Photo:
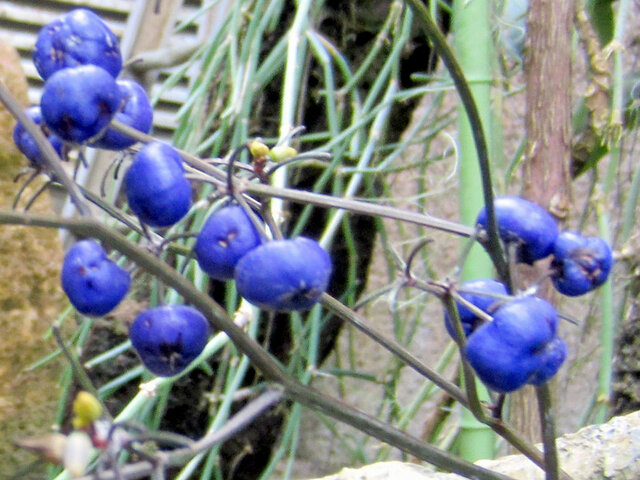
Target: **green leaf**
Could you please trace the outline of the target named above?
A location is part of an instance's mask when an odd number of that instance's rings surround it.
[[[613,0],[588,0],[587,5],[587,9],[592,24],[598,35],[600,43],[603,46],[607,45],[613,38],[615,25],[614,24]]]

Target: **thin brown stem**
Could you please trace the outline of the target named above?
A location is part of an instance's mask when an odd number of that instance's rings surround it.
[[[424,442],[379,419],[326,395],[311,387],[302,384],[282,368],[279,363],[229,317],[225,309],[204,293],[197,290],[191,282],[149,252],[130,242],[123,235],[92,219],[71,219],[57,218],[49,216],[0,211],[0,223],[36,226],[55,228],[66,228],[78,235],[97,238],[107,247],[115,249],[136,263],[139,267],[174,289],[190,304],[200,311],[217,330],[224,331],[239,350],[246,355],[256,368],[261,371],[266,380],[280,384],[288,398],[352,426],[359,430],[437,467],[470,478],[476,478],[480,480],[506,480],[508,477],[473,464]]]

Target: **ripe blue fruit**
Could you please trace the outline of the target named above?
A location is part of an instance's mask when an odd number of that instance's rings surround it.
[[[566,356],[566,344],[556,335],[557,321],[557,312],[547,301],[534,296],[526,296],[513,299],[497,309],[493,316],[493,321],[483,325],[471,334],[466,345],[465,356],[483,383],[493,390],[500,392],[510,392],[518,389],[526,384],[538,385],[548,380],[558,371]]]
[[[203,271],[216,280],[224,280],[233,278],[235,266],[242,256],[262,243],[260,236],[244,209],[238,205],[231,205],[222,208],[213,213],[206,221],[197,238],[194,250],[198,262]]]
[[[117,83],[122,99],[122,106],[115,115],[115,119],[143,133],[147,133],[151,130],[153,119],[153,110],[145,90],[136,82],[129,80],[119,80]],[[121,150],[129,147],[135,144],[136,140],[112,129],[108,128],[103,135],[89,145],[93,147],[112,150]]]
[[[126,196],[131,210],[146,224],[156,227],[166,227],[174,224],[186,214],[191,206],[192,188],[185,176],[181,155],[169,145],[159,142],[153,142],[144,146],[135,157],[124,178]]]
[[[181,372],[204,350],[209,334],[209,325],[205,317],[197,310],[189,306],[181,305],[167,305],[149,309],[138,315],[132,324],[129,331],[129,337],[140,358],[145,366],[153,373],[159,376],[172,376]]]
[[[494,206],[498,230],[500,236],[507,246],[515,245],[516,249],[516,261],[530,264],[551,254],[554,242],[558,234],[557,224],[553,216],[537,204],[519,197],[505,196],[494,199]],[[476,223],[487,229],[487,218],[485,206],[483,207],[477,216]]]
[[[15,127],[13,133],[13,140],[18,149],[28,158],[32,166],[37,169],[42,169],[45,165],[44,157],[39,148],[35,140],[19,121]],[[39,106],[31,106],[25,112],[36,124],[40,126],[42,132],[48,140],[56,152],[61,155],[62,149],[64,142],[60,137],[50,132],[43,120],[41,110]]]
[[[506,286],[502,283],[496,280],[490,279],[479,279],[470,281],[463,283],[460,287],[460,296],[481,310],[491,315],[496,308],[505,301],[495,296],[505,296],[509,295]],[[478,327],[483,324],[483,321],[467,307],[457,302],[458,312],[465,336],[469,336]],[[455,331],[448,312],[445,309],[445,326],[450,336],[455,339],[456,338]],[[490,295],[482,294],[486,293]]]
[[[585,237],[578,233],[566,231],[560,234],[555,241],[553,251],[553,259],[551,264],[552,272],[551,278],[554,286],[560,293],[570,296],[577,296],[588,292],[603,284],[607,279],[613,263],[612,252],[607,242],[600,237]]]
[[[33,61],[41,77],[46,80],[57,71],[67,68],[71,68],[83,65],[91,64],[104,68],[114,79],[122,69],[122,60],[117,37],[97,15],[88,9],[79,8],[71,11],[59,19],[45,26],[39,31],[33,54]]]
[[[313,306],[327,287],[332,269],[331,260],[327,252],[314,240],[304,237],[294,239],[278,240],[265,243],[248,252],[237,262],[234,276],[238,292],[251,303],[263,309],[281,311],[306,310]]]
[[[102,68],[91,65],[61,70],[52,75],[45,83],[41,101],[42,114],[47,126],[64,140],[70,142],[83,143],[96,137],[102,133],[120,107],[121,101],[121,94],[115,79]]]
[[[77,241],[67,252],[64,259],[61,275],[61,281],[63,289],[73,305],[78,311],[86,315],[97,316],[105,315],[116,307],[128,292],[130,281],[128,272],[109,259],[100,244],[92,239]]]
[[[536,385],[540,385],[551,379],[557,372],[566,358],[567,352],[567,345],[560,337],[556,336],[550,342],[545,345],[544,349],[537,353],[538,361],[539,365],[526,383]]]

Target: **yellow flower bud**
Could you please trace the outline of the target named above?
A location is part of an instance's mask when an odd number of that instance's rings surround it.
[[[269,151],[269,155],[273,161],[278,162],[282,162],[294,157],[298,154],[297,150],[289,146],[275,146]]]
[[[91,394],[85,391],[80,391],[77,395],[73,403],[74,418],[72,419],[72,423],[75,428],[82,428],[89,425],[100,417],[102,413],[102,406],[98,400]]]
[[[258,158],[263,157],[269,154],[269,150],[268,146],[258,140],[254,140],[249,143],[249,149],[251,154],[254,158]]]

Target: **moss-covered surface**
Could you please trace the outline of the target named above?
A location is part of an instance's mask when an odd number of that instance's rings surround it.
[[[53,341],[43,339],[45,333],[66,303],[58,279],[62,253],[57,231],[51,230],[0,225],[0,478],[7,478],[35,459],[34,455],[13,446],[15,439],[47,432],[53,423],[58,395],[58,385],[62,363],[54,362],[43,368],[27,371],[28,367],[55,349]],[[11,137],[15,121],[7,111],[0,107],[0,208],[9,209],[20,184],[13,181],[14,177],[27,162],[14,146]],[[0,79],[24,105],[27,101],[27,83],[16,52],[8,45],[0,43]],[[40,212],[50,211],[47,195],[43,195],[32,208]],[[34,468],[19,478],[42,478],[42,468]]]

